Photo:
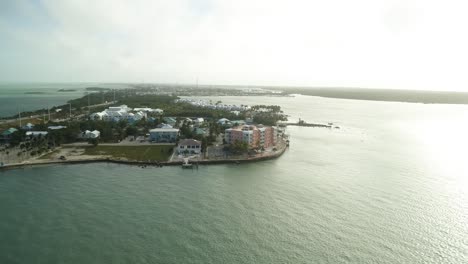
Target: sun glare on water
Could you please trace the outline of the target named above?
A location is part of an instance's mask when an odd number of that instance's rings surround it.
[[[422,145],[421,157],[427,164],[431,170],[452,180],[457,188],[461,188],[464,193],[468,193],[468,159],[467,155],[468,145],[468,122],[462,122],[458,119],[445,119],[442,120],[422,122],[418,129],[417,135]]]

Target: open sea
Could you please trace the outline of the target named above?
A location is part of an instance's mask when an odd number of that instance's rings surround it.
[[[295,121],[300,118],[309,122],[335,123],[342,129],[287,127],[292,141],[289,150],[280,159],[250,164],[201,166],[198,170],[184,170],[178,167],[148,168],[112,164],[58,165],[0,171],[0,263],[468,263],[468,105],[437,105],[333,99],[298,95],[294,97],[212,97],[208,99],[239,104],[278,104]]]

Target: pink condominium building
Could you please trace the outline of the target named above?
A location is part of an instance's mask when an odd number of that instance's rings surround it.
[[[252,125],[244,125],[231,128],[225,130],[225,140],[227,144],[232,144],[238,141],[244,142],[248,144],[250,148],[262,147],[266,148],[271,147],[276,145],[277,132],[274,127],[259,125],[258,126]]]

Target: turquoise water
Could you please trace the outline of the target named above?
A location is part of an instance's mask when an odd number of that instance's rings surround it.
[[[468,263],[468,167],[465,156],[468,145],[468,106],[460,106],[351,101],[300,96],[295,98],[243,97],[221,97],[222,102],[264,103],[279,104],[296,120],[300,117],[307,121],[336,122],[342,129],[331,130],[318,128],[288,127],[292,146],[280,159],[252,164],[203,166],[198,170],[183,170],[179,167],[147,168],[107,164],[34,167],[0,172],[0,263]]]

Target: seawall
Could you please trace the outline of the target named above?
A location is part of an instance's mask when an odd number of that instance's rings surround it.
[[[49,165],[60,164],[66,165],[67,164],[78,164],[97,163],[101,163],[105,162],[110,163],[130,165],[141,166],[152,166],[156,167],[169,166],[181,166],[183,162],[181,161],[163,161],[159,162],[137,161],[109,158],[96,158],[94,159],[66,160],[42,160],[39,162],[32,162],[12,164],[8,164],[0,167],[0,171],[26,167]],[[278,158],[285,152],[288,147],[285,146],[270,155],[258,156],[244,158],[228,159],[206,160],[194,160],[190,163],[201,165],[237,164],[264,161]]]

